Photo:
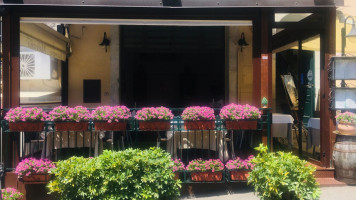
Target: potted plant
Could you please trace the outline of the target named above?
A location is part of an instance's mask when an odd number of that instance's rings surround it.
[[[12,188],[8,187],[8,188],[1,189],[1,196],[3,200],[19,200],[23,199],[24,195],[18,191],[14,188]]]
[[[198,182],[214,182],[221,181],[222,179],[222,172],[224,168],[224,166],[222,162],[218,159],[210,159],[208,160],[197,159],[190,161],[187,167],[187,170],[191,172],[191,177],[192,181]]]
[[[262,108],[267,108],[268,104],[268,101],[266,97],[263,97],[262,101],[261,102]]]
[[[58,106],[53,109],[53,110],[49,112],[48,119],[50,121],[54,121],[55,123],[55,127],[56,131],[84,131],[88,130],[89,121],[90,117],[90,113],[87,108],[86,108],[82,106],[77,106],[73,108],[65,106]]]
[[[261,113],[258,108],[248,105],[249,104],[243,105],[238,105],[233,103],[228,105],[227,105],[222,108],[219,115],[220,115],[221,119],[225,120],[225,123],[226,129],[231,130],[252,130],[257,129],[257,120],[261,117]]]
[[[92,113],[92,117],[94,121],[95,129],[96,130],[117,131],[122,131],[126,130],[127,122],[127,118],[128,120],[131,115],[130,110],[125,106],[100,106],[95,109]]]
[[[213,109],[209,107],[199,106],[193,106],[185,108],[181,116],[184,121],[184,128],[187,130],[210,130],[215,129],[215,118],[214,111]]]
[[[336,119],[338,123],[337,127],[338,129],[339,134],[346,135],[356,135],[356,114],[351,112],[343,112],[345,113],[341,113],[336,116]]]
[[[143,108],[136,113],[135,118],[140,121],[139,122],[139,129],[145,131],[165,131],[170,129],[170,120],[173,119],[173,115],[170,109],[162,106],[160,107],[149,107]]]
[[[180,172],[184,171],[185,167],[183,163],[182,163],[180,159],[173,159],[173,169],[172,169],[175,175],[174,179],[177,179],[175,180],[179,179]]]
[[[10,131],[18,132],[22,131],[29,132],[36,132],[43,131],[44,129],[44,121],[46,117],[46,113],[40,108],[34,107],[28,108],[16,107],[18,108],[13,108],[9,110],[6,114],[5,119],[9,121],[9,127]]]
[[[255,156],[251,155],[245,160],[244,160],[238,157],[236,159],[228,161],[225,166],[230,172],[230,176],[231,180],[238,181],[247,181],[248,175],[249,177],[249,172],[253,170],[253,166],[255,166],[250,162],[254,157]]]
[[[17,166],[15,170],[15,172],[18,176],[21,179],[25,182],[45,182],[49,181],[50,177],[49,173],[55,168],[55,165],[50,161],[46,159],[25,158],[27,159],[22,160]]]

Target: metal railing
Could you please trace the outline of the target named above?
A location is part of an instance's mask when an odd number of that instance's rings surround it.
[[[261,109],[263,113],[261,119],[259,119],[257,129],[253,130],[226,130],[223,119],[222,121],[217,114],[215,122],[215,128],[211,130],[184,130],[184,120],[177,116],[170,122],[170,130],[166,131],[143,131],[139,129],[138,121],[133,118],[129,118],[127,130],[115,132],[111,131],[96,131],[94,128],[94,121],[89,122],[88,130],[84,132],[64,131],[59,132],[55,130],[55,123],[48,121],[45,122],[44,130],[41,132],[10,132],[7,120],[1,121],[2,133],[5,145],[3,158],[6,171],[13,171],[18,162],[25,158],[29,157],[46,158],[55,161],[66,159],[74,155],[87,157],[98,156],[105,149],[118,150],[122,150],[129,147],[143,147],[148,145],[142,143],[147,142],[145,136],[148,136],[156,141],[151,141],[151,146],[156,142],[155,146],[163,148],[172,155],[172,158],[180,158],[186,165],[193,159],[199,158],[208,159],[219,159],[225,164],[227,160],[236,157],[236,149],[241,149],[243,145],[246,145],[246,141],[253,145],[253,141],[261,142],[261,134],[253,134],[256,132],[266,134],[268,147],[270,147],[271,137],[271,116],[270,109]],[[192,182],[189,177],[190,172],[184,170],[181,175],[183,182]],[[229,171],[224,169],[222,181],[231,181],[228,176]],[[184,109],[171,109],[176,114]],[[130,109],[134,113],[139,109]],[[220,110],[216,109],[217,113]]]

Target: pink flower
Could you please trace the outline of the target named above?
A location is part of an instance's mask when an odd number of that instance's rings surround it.
[[[147,107],[143,108],[136,113],[135,118],[138,120],[146,121],[151,120],[169,120],[173,119],[174,115],[173,115],[171,110],[165,107],[161,106],[162,107]]]
[[[208,107],[194,106],[189,107],[185,108],[181,116],[183,120],[189,120],[193,121],[200,120],[215,120],[214,110],[212,108]]]

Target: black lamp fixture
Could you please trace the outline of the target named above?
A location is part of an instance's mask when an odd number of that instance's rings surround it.
[[[347,37],[356,37],[356,33],[355,22],[354,18],[352,16],[348,16],[345,20],[344,22],[344,26],[341,30],[342,38],[342,56],[345,56],[346,38]],[[349,18],[353,19],[352,20],[352,26],[351,30],[347,36],[346,33],[346,23]]]
[[[107,51],[107,46],[109,46],[110,42],[110,41],[111,40],[107,39],[106,32],[104,32],[104,34],[103,41],[98,45],[106,47],[105,48],[106,53]]]
[[[244,46],[248,46],[249,44],[246,42],[244,32],[241,33],[241,38],[239,39],[238,44],[241,48],[241,53],[242,51]]]

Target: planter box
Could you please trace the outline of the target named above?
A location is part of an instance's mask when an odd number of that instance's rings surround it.
[[[24,181],[22,182],[47,182],[51,179],[51,175],[47,174],[34,174],[32,175],[26,176],[22,176],[22,178],[20,178]]]
[[[247,180],[249,176],[249,172],[251,171],[247,170],[237,170],[235,171],[230,171],[230,176],[231,180],[236,181],[247,181]]]
[[[175,174],[174,179],[174,180],[178,180],[180,177],[180,172],[174,172],[174,176]]]
[[[170,121],[168,120],[157,121],[159,120],[155,121],[139,121],[139,130],[144,131],[166,131],[170,130]]]
[[[88,128],[89,122],[55,122],[55,130],[58,131],[79,131],[83,132],[88,130]]]
[[[225,121],[225,126],[227,130],[256,130],[257,128],[258,120],[235,120],[233,121]]]
[[[197,182],[218,182],[222,180],[222,172],[220,171],[218,172],[191,172],[191,177],[192,181]]]
[[[94,124],[95,130],[100,131],[125,131],[127,126],[127,122],[126,121],[120,122],[112,122],[110,123],[102,121],[95,121]]]
[[[215,121],[184,121],[184,126],[185,130],[211,130],[215,129]]]
[[[40,121],[42,122],[9,122],[9,130],[13,132],[40,132],[44,130],[44,122]]]

